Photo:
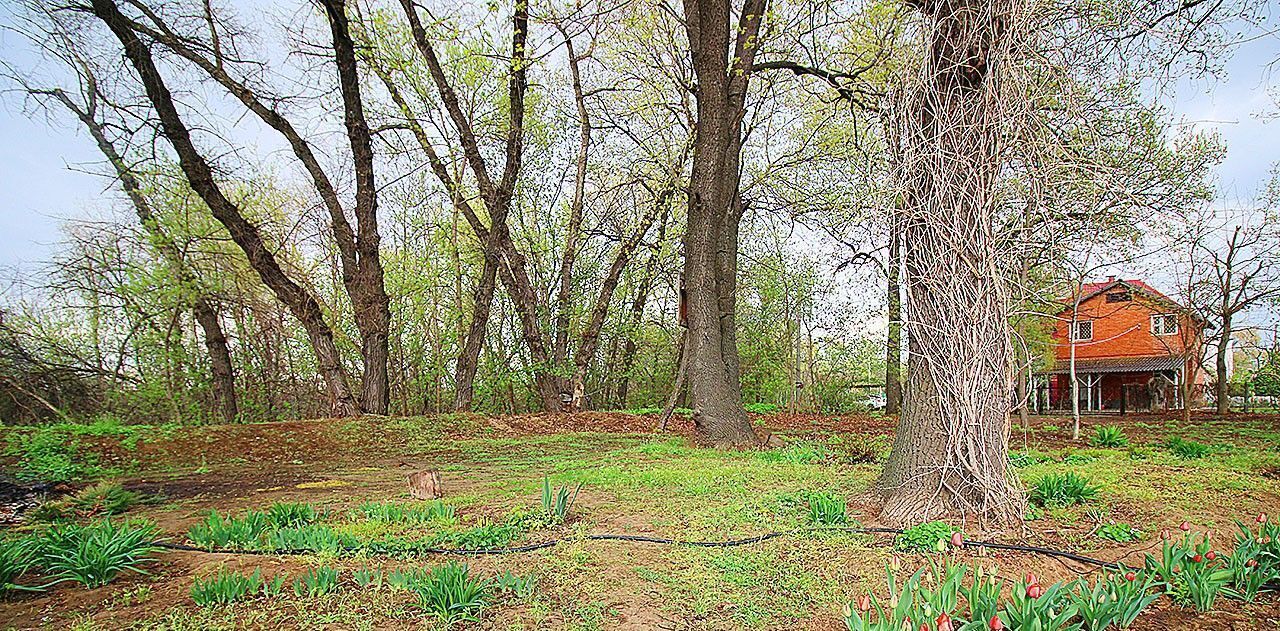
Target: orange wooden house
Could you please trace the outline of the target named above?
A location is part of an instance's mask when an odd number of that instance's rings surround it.
[[[1062,300],[1064,307],[1053,321],[1054,364],[1038,375],[1033,406],[1042,411],[1072,409],[1071,375],[1073,366],[1078,384],[1077,397],[1082,411],[1122,411],[1181,407],[1181,386],[1190,376],[1200,393],[1207,378],[1204,370],[1198,370],[1201,358],[1204,323],[1188,309],[1141,280],[1124,280],[1109,277],[1107,281],[1081,285],[1078,302],[1075,296]]]

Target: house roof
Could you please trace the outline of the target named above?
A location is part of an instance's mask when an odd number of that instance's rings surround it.
[[[1175,355],[1166,355],[1162,356],[1128,357],[1075,359],[1075,370],[1076,374],[1093,373],[1142,372],[1173,370],[1179,369],[1184,361],[1183,357]],[[1068,374],[1070,370],[1070,359],[1058,359],[1053,367],[1038,374]]]
[[[1185,313],[1197,321],[1203,322],[1203,317],[1157,289],[1140,279],[1127,280],[1114,278],[1109,278],[1108,281],[1082,284],[1080,290],[1080,304],[1120,286],[1142,293],[1155,300]],[[1070,296],[1061,300],[1069,309],[1074,301],[1074,296]]]

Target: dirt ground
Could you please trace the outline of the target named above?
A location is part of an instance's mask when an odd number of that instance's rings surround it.
[[[839,443],[843,459],[796,463],[766,459],[760,452],[726,452],[695,447],[690,419],[676,416],[662,434],[653,415],[593,412],[570,415],[533,414],[499,417],[449,415],[414,419],[331,419],[183,429],[130,445],[105,437],[85,441],[105,465],[117,465],[123,486],[160,499],[129,512],[155,521],[174,543],[210,510],[235,513],[279,501],[308,502],[336,514],[369,500],[403,500],[407,473],[428,467],[441,470],[447,493],[468,523],[496,522],[513,509],[535,502],[543,475],[584,484],[571,524],[529,533],[522,542],[599,532],[716,539],[741,537],[797,525],[793,499],[816,487],[845,494],[852,520],[877,527],[877,499],[869,488],[879,465],[859,453],[887,448],[894,420],[882,417],[775,414],[753,418],[759,429],[782,444]],[[867,590],[883,591],[883,569],[893,539],[883,536],[800,535],[721,552],[624,542],[575,541],[533,554],[466,558],[475,572],[531,572],[539,578],[537,597],[498,603],[467,628],[500,629],[842,629],[840,606]],[[1072,440],[1070,419],[1034,416],[1029,426],[1012,428],[1012,449],[1046,456],[1020,475],[1071,468],[1102,482],[1103,498],[1097,506],[1044,512],[1020,531],[984,532],[974,524],[963,524],[969,536],[1067,549],[1107,560],[1140,561],[1143,553],[1159,549],[1158,531],[1188,519],[1229,547],[1232,522],[1262,512],[1280,515],[1280,415],[1198,416],[1191,427],[1165,414],[1084,419],[1083,437],[1102,424],[1122,426],[1131,443],[1129,450],[1091,450],[1085,440]],[[344,591],[334,598],[257,601],[211,611],[195,606],[189,594],[193,580],[222,566],[294,575],[323,561],[341,569],[423,566],[439,559],[278,557],[167,551],[143,575],[131,574],[95,590],[64,583],[41,593],[13,593],[0,602],[0,628],[422,628],[433,623],[400,594]],[[1248,606],[1224,599],[1209,614],[1197,614],[1162,599],[1139,619],[1136,629],[1280,629],[1280,603],[1273,593]],[[1069,561],[1020,553],[965,552],[957,559],[996,564],[1010,581],[1030,571],[1050,580],[1074,577],[1091,569]],[[1202,462],[1178,461],[1156,452],[1174,434],[1221,446],[1220,452]],[[1145,533],[1133,544],[1117,544],[1094,536],[1107,521],[1133,524]]]

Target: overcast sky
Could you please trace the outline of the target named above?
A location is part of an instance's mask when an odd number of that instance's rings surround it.
[[[65,220],[95,215],[117,199],[113,191],[103,190],[112,183],[84,171],[100,171],[99,157],[89,138],[62,118],[52,121],[28,114],[19,95],[9,93],[0,98],[0,222],[0,268],[34,269],[34,263],[49,259],[60,237],[60,226]],[[1223,79],[1184,80],[1165,103],[1183,124],[1219,131],[1227,144],[1228,156],[1217,172],[1219,205],[1231,207],[1251,202],[1263,186],[1273,165],[1280,159],[1280,119],[1276,118],[1280,89],[1271,65],[1280,54],[1280,38],[1273,34],[1260,37],[1240,47],[1227,63]],[[17,66],[36,61],[26,42],[8,30],[0,30],[0,57]],[[11,24],[9,9],[0,8],[0,20]]]

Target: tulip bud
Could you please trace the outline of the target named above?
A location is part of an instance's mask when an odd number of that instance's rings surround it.
[[[1200,554],[1196,554],[1191,557],[1191,561],[1194,563],[1201,563],[1203,560],[1203,556]]]
[[[1163,529],[1160,535],[1161,539],[1166,541],[1170,539],[1171,535],[1170,531],[1167,529]]]
[[[936,631],[955,631],[950,618],[946,613],[945,613],[941,613],[935,621]]]
[[[895,555],[891,557],[890,564],[890,569],[896,572],[901,568],[901,560],[899,556]]]
[[[1131,572],[1127,572],[1124,576],[1127,581],[1133,581],[1136,579],[1136,575],[1134,572],[1130,571]]]
[[[1027,594],[1029,598],[1034,599],[1038,599],[1043,593],[1042,588],[1037,584],[1032,584],[1027,589]]]
[[[1256,567],[1257,563],[1258,562],[1254,559],[1250,559],[1245,563],[1246,567],[1251,568]]]
[[[871,602],[869,594],[863,594],[858,601],[858,607],[859,611],[866,613],[871,607]]]
[[[1190,531],[1191,527],[1190,523],[1188,521],[1184,521],[1179,525],[1179,529],[1185,532]]]
[[[845,603],[842,609],[843,618],[848,619],[852,617],[852,610],[849,604]]]
[[[1038,580],[1035,574],[1031,573],[1026,575],[1025,582],[1028,586],[1038,584]]]
[[[1004,625],[998,616],[992,616],[989,622],[988,628],[992,631],[1001,631],[1004,629]]]
[[[964,543],[964,539],[963,534],[959,531],[955,531],[957,532],[952,533],[950,541],[952,547],[958,548],[962,547]]]
[[[1216,552],[1215,552],[1211,550],[1205,554],[1205,558],[1209,561],[1213,561],[1217,558]]]
[[[1264,524],[1267,520],[1267,513],[1260,513],[1256,519],[1256,523],[1260,524]]]

